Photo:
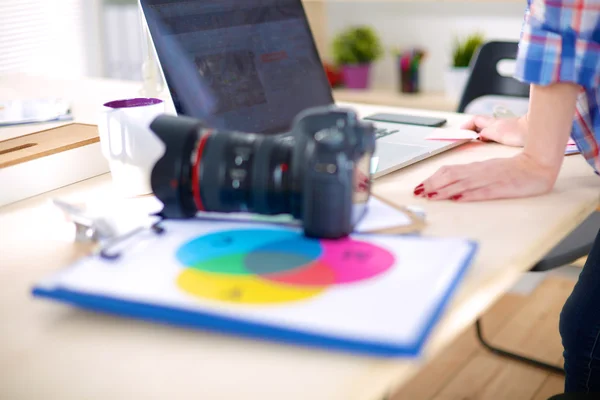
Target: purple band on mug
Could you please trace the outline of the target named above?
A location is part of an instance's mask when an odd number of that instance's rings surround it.
[[[124,108],[129,108],[145,106],[153,105],[162,103],[162,99],[152,98],[134,98],[132,99],[116,100],[104,104],[105,108],[106,107],[117,109]]]

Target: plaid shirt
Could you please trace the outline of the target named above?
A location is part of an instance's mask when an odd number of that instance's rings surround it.
[[[528,0],[528,5],[523,26],[517,59],[515,78],[521,81],[541,85],[546,85],[556,82],[570,82],[578,84],[582,87],[578,100],[571,135],[585,159],[595,170],[597,174],[600,170],[600,45],[600,0]]]

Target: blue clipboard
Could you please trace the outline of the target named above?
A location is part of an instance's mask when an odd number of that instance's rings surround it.
[[[58,301],[93,311],[152,322],[215,332],[254,339],[363,355],[381,357],[402,357],[413,358],[419,356],[432,331],[443,314],[472,262],[477,250],[477,244],[467,240],[459,242],[466,246],[459,263],[451,268],[452,272],[446,285],[436,293],[436,298],[410,340],[380,339],[359,334],[348,335],[314,329],[308,323],[304,326],[282,323],[277,319],[263,319],[248,315],[231,313],[229,308],[226,313],[212,303],[190,308],[162,302],[143,301],[116,294],[110,295],[85,288],[77,289],[77,285],[64,279],[65,274],[74,273],[85,268],[94,269],[89,264],[93,257],[77,262],[66,271],[61,272],[33,288],[33,296]],[[409,241],[417,242],[428,238],[368,234],[370,235],[357,235],[358,239],[370,240],[383,237],[391,243]],[[398,326],[411,323],[394,304],[388,304],[390,317],[385,320],[395,321]],[[385,282],[385,276],[372,285]],[[357,330],[361,322],[357,313]],[[120,268],[112,265],[105,268]],[[181,238],[190,237],[182,233]],[[439,266],[440,272],[445,267]],[[295,230],[285,228],[288,232]],[[324,314],[323,319],[329,318]],[[335,329],[335,320],[332,324]]]

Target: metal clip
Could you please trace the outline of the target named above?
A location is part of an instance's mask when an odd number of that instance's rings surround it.
[[[114,237],[108,240],[97,252],[100,257],[106,260],[113,261],[121,257],[123,251],[116,250],[111,252],[111,249],[144,232],[149,231],[157,235],[162,235],[166,230],[158,224],[163,221],[159,221],[148,227],[140,227],[133,230],[120,236]]]
[[[53,199],[53,204],[63,211],[67,217],[69,221],[73,222],[75,226],[75,230],[76,234],[75,239],[78,242],[97,242],[114,237],[118,234],[109,222],[102,218],[94,217],[86,213],[84,209],[58,199]]]
[[[158,225],[162,220],[161,216],[155,215],[159,220],[148,227],[147,225],[136,227],[125,233],[120,233],[115,225],[111,223],[109,217],[99,217],[93,216],[83,208],[54,198],[53,203],[64,212],[70,222],[74,223],[76,232],[75,241],[88,243],[92,242],[97,245],[94,253],[107,260],[113,260],[118,259],[121,255],[122,251],[113,250],[114,248],[128,240],[146,231],[148,231],[158,234],[164,233],[164,228]]]

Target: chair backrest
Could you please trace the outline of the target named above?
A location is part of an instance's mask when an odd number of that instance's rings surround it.
[[[511,77],[501,75],[497,69],[498,63],[503,60],[512,60],[516,59],[518,50],[518,42],[492,41],[484,44],[480,47],[472,61],[470,68],[471,69],[469,78],[465,86],[457,111],[463,113],[469,104],[476,99],[483,96],[493,95],[524,98],[529,98],[529,85],[519,81]]]

